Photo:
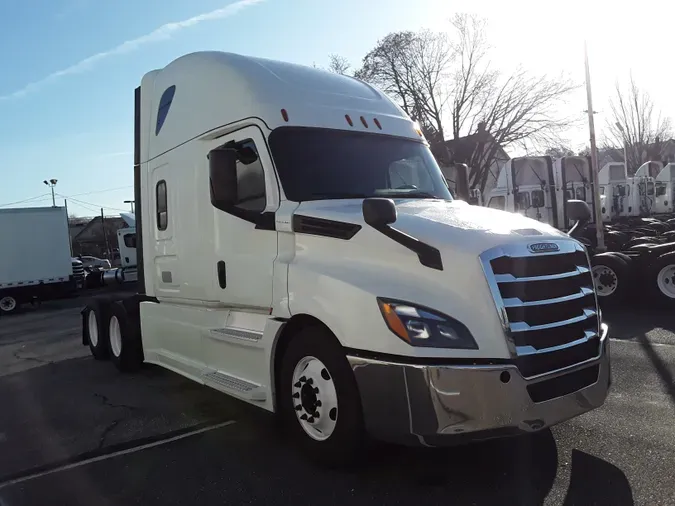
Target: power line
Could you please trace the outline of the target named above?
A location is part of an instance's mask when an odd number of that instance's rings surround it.
[[[61,197],[67,199],[84,206],[89,206],[100,209],[101,208],[107,209],[124,212],[128,211],[125,209],[116,208],[107,206],[99,205],[98,204],[84,201],[71,197],[73,196],[68,196],[60,194],[56,194]]]
[[[41,195],[22,200],[19,201],[2,204],[0,204],[0,207],[4,207],[33,201],[45,200],[45,197],[49,197],[52,195],[50,194],[43,194]]]
[[[100,212],[100,208],[95,208],[94,206],[84,205],[83,204],[72,201],[70,202],[71,206],[74,206],[79,207],[86,210],[90,212],[93,212],[98,214]]]
[[[124,186],[93,191],[76,194],[70,196],[66,196],[59,194],[60,197],[71,199],[74,197],[83,196],[94,194],[104,193],[114,191],[126,189],[133,188],[133,185]],[[43,200],[48,200],[44,197],[49,197],[51,194],[44,194],[22,200],[14,202],[4,203],[6,204],[0,204],[0,207],[5,207],[18,204]],[[114,208],[110,208],[108,209],[118,210]]]
[[[133,185],[129,185],[120,187],[101,190],[92,191],[73,195],[69,198],[80,196],[84,196],[93,194],[102,193],[119,190],[133,188]]]

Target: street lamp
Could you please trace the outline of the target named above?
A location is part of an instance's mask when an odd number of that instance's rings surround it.
[[[615,124],[616,126],[622,134],[623,144],[624,158],[626,174],[628,174],[628,167],[627,146],[626,133],[621,123],[617,122]]]
[[[132,214],[133,212],[134,214],[134,205],[135,201],[133,200],[125,200],[124,203],[126,204],[130,204]]]
[[[57,179],[52,179],[48,180],[44,180],[43,183],[49,187],[50,187],[51,191],[53,207],[56,207],[55,202],[55,198],[54,187],[55,187],[57,183]]]

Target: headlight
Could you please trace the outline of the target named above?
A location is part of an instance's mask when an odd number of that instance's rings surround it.
[[[466,326],[453,318],[425,307],[418,306],[410,303],[383,298],[377,298],[378,304],[385,321],[390,330],[400,338],[412,346],[425,347],[464,349],[479,349],[470,332]]]

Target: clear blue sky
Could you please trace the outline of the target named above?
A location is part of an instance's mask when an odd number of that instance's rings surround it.
[[[583,39],[589,41],[597,124],[601,137],[616,79],[625,79],[631,70],[639,83],[651,92],[658,106],[668,115],[675,118],[675,103],[672,99],[673,70],[657,48],[670,47],[670,31],[660,26],[649,32],[649,38],[619,37],[615,34],[635,33],[635,27],[653,25],[653,11],[666,20],[675,15],[675,6],[656,0],[643,0],[640,9],[622,9],[610,0],[567,0],[564,10],[557,9],[553,26],[549,12],[536,0],[476,0],[470,4],[439,0],[259,0],[0,0],[0,180],[0,205],[40,197],[18,205],[51,205],[43,179],[58,178],[57,192],[68,197],[70,213],[92,216],[102,205],[110,215],[129,208],[123,201],[133,198],[132,179],[133,91],[146,71],[162,67],[180,55],[197,50],[224,50],[325,67],[330,53],[340,53],[357,66],[362,56],[390,31],[425,28],[447,30],[451,14],[470,10],[488,18],[492,63],[508,72],[520,65],[539,74],[555,75],[564,70],[578,83],[583,83]],[[583,119],[585,97],[582,89],[569,100],[569,110]],[[587,130],[583,127],[569,136],[578,147],[586,144]],[[228,17],[218,10],[242,1],[249,4]]]
[[[198,22],[182,23],[194,17],[207,14],[237,2],[229,0],[120,0],[103,2],[95,0],[4,0],[0,6],[0,69],[0,206],[49,193],[42,180],[57,178],[56,193],[68,197],[69,212],[81,215],[94,215],[102,205],[107,215],[129,209],[124,200],[133,199],[132,156],[132,129],[133,91],[146,71],[162,67],[181,54],[204,49],[225,50],[307,64],[327,65],[328,53],[337,52],[357,62],[376,40],[392,30],[420,28],[431,14],[434,1],[415,5],[405,0],[344,0],[338,3],[325,0],[273,0],[253,1],[230,16],[206,16]],[[168,23],[180,23],[172,29],[163,28],[165,36],[147,36]],[[50,205],[50,196],[17,205]],[[83,61],[98,54],[89,64]],[[118,48],[127,41],[124,51]]]

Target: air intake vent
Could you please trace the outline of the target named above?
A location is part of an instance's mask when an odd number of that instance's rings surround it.
[[[361,229],[360,225],[318,218],[299,215],[293,215],[293,231],[298,233],[328,237],[346,240],[350,239]]]

